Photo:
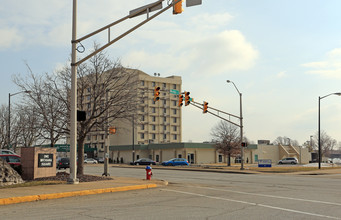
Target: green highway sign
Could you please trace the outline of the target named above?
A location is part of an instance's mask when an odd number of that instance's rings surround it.
[[[170,93],[172,94],[179,95],[179,91],[174,89],[170,89]]]

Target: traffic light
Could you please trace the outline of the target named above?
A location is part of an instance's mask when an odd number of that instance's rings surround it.
[[[160,92],[160,87],[155,87],[154,92],[154,99],[152,100],[157,101],[161,98],[159,98]]]
[[[246,142],[242,142],[241,145],[243,147],[247,147],[247,143]]]
[[[116,127],[109,127],[109,133],[112,134],[116,134]]]
[[[207,113],[208,111],[208,102],[205,102],[204,100],[203,109],[203,113]]]
[[[182,107],[183,103],[183,95],[180,94],[179,97],[178,103],[178,107]]]
[[[189,97],[190,93],[191,92],[185,92],[185,106],[186,106],[190,104],[190,95]]]
[[[173,0],[173,14],[179,14],[183,12],[182,4],[183,0],[178,0],[180,1],[176,0]],[[178,3],[175,3],[176,2]]]

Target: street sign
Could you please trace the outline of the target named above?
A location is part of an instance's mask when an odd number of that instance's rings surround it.
[[[180,94],[178,90],[172,89],[170,89],[170,94],[180,95],[178,94]]]
[[[258,162],[258,167],[272,167],[272,163],[271,159],[259,159]]]
[[[202,0],[186,0],[186,7],[196,6],[197,5],[201,5],[202,4]]]

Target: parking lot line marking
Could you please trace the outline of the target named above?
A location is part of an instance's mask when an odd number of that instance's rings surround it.
[[[220,197],[204,195],[205,194],[200,194],[188,192],[175,190],[165,189],[161,189],[162,191],[166,191],[184,194],[196,196],[201,197],[205,197],[205,198],[221,200],[233,202],[245,204],[249,205],[262,207],[266,208],[273,209],[290,212],[306,215],[324,218],[333,219],[341,219],[337,217],[336,217],[318,214],[315,213],[305,212],[297,210],[289,209],[273,206],[256,203],[249,202],[238,200],[224,198]]]
[[[282,199],[292,200],[299,201],[315,203],[324,204],[330,205],[341,206],[341,204],[339,203],[330,202],[315,200],[304,199],[298,198],[287,197],[279,196],[270,195],[254,193],[250,193],[246,192],[238,191],[231,190],[219,189],[208,187],[204,187],[196,186],[196,188],[201,188],[213,190],[218,191],[232,192],[233,193],[249,195],[259,196],[266,197]]]

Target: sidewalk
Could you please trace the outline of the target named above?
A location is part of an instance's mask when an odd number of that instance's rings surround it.
[[[96,194],[112,192],[118,192],[123,191],[145,189],[166,186],[169,182],[158,180],[152,180],[148,181],[140,179],[133,178],[119,177],[113,177],[113,180],[98,181],[88,182],[82,182],[78,184],[67,184],[45,185],[26,187],[10,188],[6,188],[0,189],[0,206],[3,205],[43,200],[62,198],[74,196],[79,196]]]

